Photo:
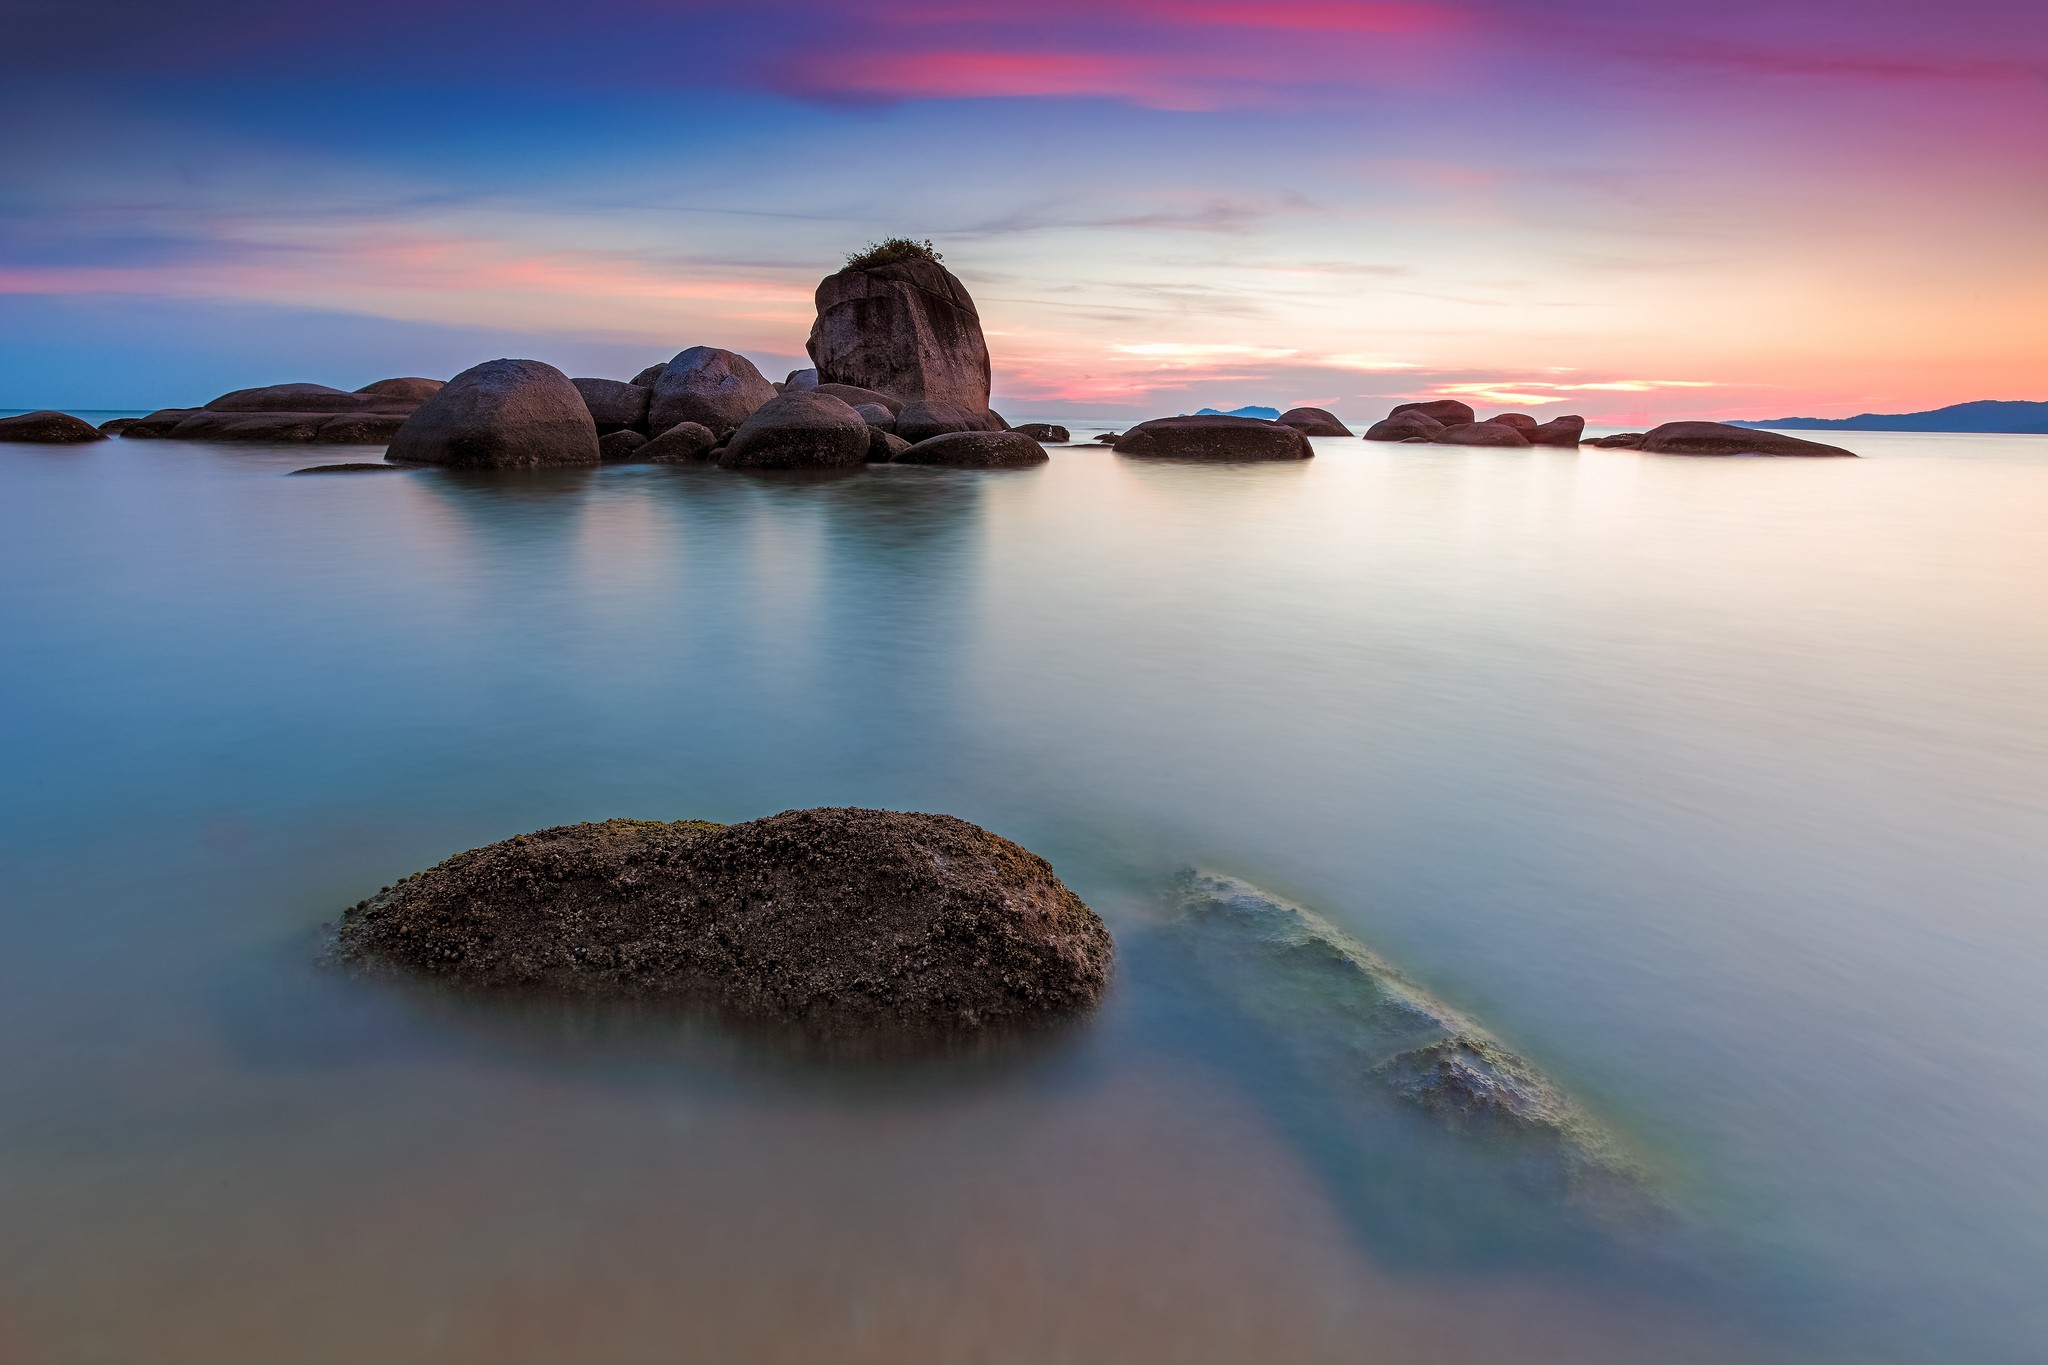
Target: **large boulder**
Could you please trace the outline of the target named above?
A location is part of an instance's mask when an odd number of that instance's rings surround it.
[[[1443,423],[1421,411],[1409,409],[1374,424],[1366,431],[1364,439],[1371,441],[1398,442],[1412,440],[1429,440],[1444,429]]]
[[[645,386],[600,378],[576,378],[571,381],[583,398],[600,435],[626,430],[642,430],[648,425],[651,390]]]
[[[744,357],[726,350],[700,346],[680,352],[654,380],[648,415],[648,429],[663,432],[684,421],[698,422],[722,437],[735,432],[755,411],[777,396],[774,386]]]
[[[666,998],[735,1019],[790,1026],[843,1044],[906,1037],[972,1034],[1075,1016],[1096,1006],[1111,979],[1114,946],[1106,927],[1041,858],[978,827],[948,816],[856,809],[792,811],[738,825],[620,820],[552,828],[466,852],[406,879],[345,912],[336,943],[342,961],[394,968],[470,988],[589,997]]]
[[[858,407],[868,404],[877,404],[888,408],[892,413],[900,414],[905,405],[903,401],[889,394],[851,384],[822,383],[809,386],[813,390],[839,398],[851,406]]]
[[[565,373],[540,361],[500,358],[475,366],[452,379],[405,422],[387,450],[386,460],[467,468],[494,468],[598,464],[600,456],[595,425],[580,393]]]
[[[71,415],[52,410],[39,410],[17,416],[0,419],[0,442],[48,444],[77,444],[106,440],[107,436],[91,424]]]
[[[706,427],[697,422],[683,422],[653,438],[636,453],[636,458],[645,462],[679,464],[707,464],[712,451],[718,446],[718,437]]]
[[[1576,447],[1581,442],[1586,420],[1580,415],[1561,415],[1525,431],[1528,440],[1536,445]]]
[[[866,462],[872,442],[870,425],[852,408],[838,398],[812,390],[793,390],[781,394],[753,413],[731,438],[718,462],[725,468],[804,469],[856,467]]]
[[[856,385],[902,398],[943,400],[980,412],[989,406],[991,373],[989,355],[975,305],[960,281],[935,259],[900,259],[863,268],[849,267],[825,279],[816,290],[817,317],[807,346],[822,382]]]
[[[938,435],[960,432],[993,430],[991,415],[986,408],[975,409],[953,401],[922,399],[906,403],[898,414],[895,431],[914,444]]]
[[[376,381],[357,390],[357,394],[368,395],[414,403],[424,402],[438,392],[444,385],[444,381],[415,377],[401,377]]]
[[[1439,444],[1486,447],[1523,448],[1530,444],[1526,434],[1516,427],[1488,422],[1484,423],[1465,423],[1446,426],[1432,436],[1430,440]]]
[[[1477,416],[1471,406],[1459,400],[1443,399],[1401,404],[1391,409],[1388,416],[1392,418],[1408,412],[1419,412],[1447,426],[1472,423]]]
[[[1854,457],[1854,453],[1841,448],[1772,432],[1701,421],[1667,423],[1654,428],[1642,437],[1635,447],[1647,453],[1718,456]]]
[[[1284,413],[1277,419],[1280,424],[1292,427],[1310,436],[1337,437],[1350,437],[1355,434],[1343,423],[1327,410],[1313,407],[1297,407]]]
[[[1209,461],[1250,461],[1307,459],[1315,454],[1308,438],[1297,429],[1261,419],[1226,416],[1184,416],[1147,421],[1125,432],[1112,446],[1117,453],[1132,456]]]
[[[1048,462],[1049,456],[1035,440],[1016,431],[995,432],[959,432],[940,435],[916,443],[894,456],[894,463],[981,469],[1027,467]]]

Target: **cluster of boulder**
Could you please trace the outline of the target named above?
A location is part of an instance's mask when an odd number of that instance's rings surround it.
[[[1373,425],[1365,434],[1366,440],[1497,447],[1552,446],[1578,446],[1583,435],[1585,418],[1575,415],[1561,416],[1542,423],[1524,413],[1504,413],[1480,422],[1471,406],[1459,400],[1447,399],[1401,404],[1392,409],[1387,418]]]
[[[101,431],[131,439],[182,439],[271,443],[386,444],[421,406],[443,387],[440,381],[416,377],[383,379],[351,393],[312,383],[291,383],[232,391],[200,407],[163,409],[139,419],[118,419],[102,425]]]

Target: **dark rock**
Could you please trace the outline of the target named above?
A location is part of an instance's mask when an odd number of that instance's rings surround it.
[[[361,395],[370,395],[416,403],[422,403],[436,394],[444,385],[444,381],[415,377],[401,377],[382,380],[364,386],[355,392]]]
[[[383,965],[473,988],[590,997],[675,999],[734,1019],[790,1026],[845,1041],[979,1033],[1085,1013],[1101,1000],[1112,974],[1114,946],[1106,927],[1040,857],[975,826],[948,816],[853,809],[793,811],[738,825],[618,820],[548,829],[464,853],[410,877],[346,913],[335,950],[342,962]]]
[[[1050,457],[1037,442],[1019,432],[1013,430],[997,432],[957,432],[935,436],[913,444],[895,456],[895,463],[981,469],[1026,467],[1047,462]]]
[[[854,410],[871,426],[885,431],[894,432],[896,425],[896,416],[889,408],[878,403],[862,403],[854,406]]]
[[[1647,433],[1638,432],[1612,434],[1582,443],[1601,448],[1637,449]]]
[[[856,385],[903,398],[952,402],[977,412],[987,410],[990,392],[990,360],[975,305],[960,281],[934,259],[907,259],[861,268],[851,266],[823,280],[816,293],[817,317],[807,346],[822,382]]]
[[[867,463],[886,463],[894,461],[904,452],[911,448],[911,443],[891,432],[878,427],[870,426],[870,445],[866,459]]]
[[[600,378],[575,378],[570,381],[582,396],[600,436],[624,430],[644,430],[648,424],[651,390],[645,386]]]
[[[595,464],[600,461],[595,425],[579,391],[565,374],[541,361],[499,358],[461,372],[407,420],[387,450],[387,460],[468,468],[494,468]]]
[[[631,382],[638,386],[651,388],[666,368],[666,362],[648,367],[635,376]]]
[[[1097,443],[1111,445],[1121,439],[1122,433],[1108,432],[1099,435],[1093,440]]]
[[[783,391],[815,389],[819,384],[819,376],[815,368],[797,370],[790,372],[783,384]]]
[[[1414,439],[1429,440],[1444,429],[1444,424],[1420,411],[1412,409],[1376,423],[1365,433],[1365,440],[1394,442]]]
[[[852,407],[835,397],[813,390],[796,390],[779,395],[751,415],[730,440],[718,463],[727,468],[770,469],[847,468],[866,463],[874,431]]]
[[[1132,456],[1211,461],[1293,460],[1311,458],[1314,452],[1307,437],[1297,429],[1261,419],[1226,416],[1191,416],[1154,419],[1129,430],[1113,444],[1117,453]]]
[[[639,458],[639,453],[650,443],[648,438],[640,432],[625,429],[611,432],[600,438],[598,444],[600,460],[607,463],[625,462]]]
[[[697,464],[710,462],[712,453],[719,443],[716,435],[701,423],[683,422],[654,438],[638,450],[637,459],[654,463]]]
[[[997,412],[991,408],[985,411],[985,422],[982,429],[992,431],[1007,431],[1012,429],[1009,423]]]
[[[404,467],[387,463],[365,462],[353,462],[312,466],[290,471],[291,475],[314,475],[401,471]]]
[[[205,404],[207,410],[226,413],[321,413],[408,410],[418,405],[413,400],[380,394],[345,392],[317,384],[284,384],[233,391]]]
[[[903,401],[883,392],[848,384],[823,383],[812,386],[815,391],[839,398],[851,406],[858,407],[868,404],[877,404],[886,408],[893,414],[900,415],[905,405]]]
[[[1854,457],[1854,453],[1838,447],[1775,433],[1711,422],[1667,422],[1643,435],[1637,448],[1647,453],[1718,456],[1752,455],[1806,457]]]
[[[400,413],[367,413],[363,414],[335,414],[322,419],[315,438],[322,443],[339,444],[388,445],[402,428],[409,415]]]
[[[13,417],[0,418],[0,442],[51,444],[78,444],[106,440],[106,436],[91,424],[71,415],[52,410],[40,410]]]
[[[128,439],[168,439],[173,430],[187,418],[197,413],[201,409],[163,409],[136,421],[121,434]]]
[[[1488,423],[1466,423],[1447,426],[1432,436],[1431,441],[1440,444],[1485,447],[1527,447],[1530,443],[1523,432],[1514,427]]]
[[[103,435],[110,436],[122,434],[143,419],[133,418],[116,418],[97,424],[96,430]]]
[[[730,435],[758,409],[778,395],[773,387],[750,361],[730,351],[700,346],[680,352],[654,381],[648,417],[649,430],[665,431],[684,421],[696,421],[721,436]]]
[[[1577,415],[1561,415],[1527,430],[1525,434],[1533,445],[1577,447],[1583,437],[1585,418]]]
[[[201,409],[177,424],[168,434],[172,439],[285,444],[309,443],[318,440],[322,429],[332,414],[317,412],[263,411],[222,411]]]
[[[1510,412],[1486,419],[1489,424],[1509,426],[1526,433],[1535,430],[1539,424],[1534,417],[1526,414]]]
[[[1475,422],[1476,415],[1471,406],[1459,400],[1444,399],[1396,405],[1387,415],[1392,418],[1406,412],[1419,412],[1445,425],[1458,425]]]
[[[1282,414],[1277,420],[1282,425],[1290,426],[1310,436],[1337,437],[1350,437],[1355,434],[1332,414],[1323,409],[1311,407],[1299,407]]]
[[[1071,434],[1067,428],[1051,424],[1039,423],[1032,423],[1015,427],[1010,429],[1041,443],[1066,443],[1071,441]]]
[[[916,400],[904,405],[897,418],[896,433],[915,444],[935,436],[958,432],[989,430],[987,409],[974,409],[958,403],[942,400]]]

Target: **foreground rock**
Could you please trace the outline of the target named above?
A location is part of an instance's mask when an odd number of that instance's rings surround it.
[[[1350,437],[1355,434],[1342,422],[1326,410],[1312,407],[1298,407],[1280,415],[1277,420],[1282,425],[1290,426],[1310,436],[1337,437]]]
[[[949,816],[854,809],[792,811],[735,826],[617,820],[545,830],[460,854],[350,909],[338,934],[338,956],[483,988],[606,997],[669,997],[740,1018],[791,1025],[831,1036],[974,1033],[1079,1014],[1099,1002],[1111,977],[1114,946],[1104,925],[1043,860],[985,830]]]
[[[817,389],[787,391],[758,409],[733,435],[718,463],[727,468],[768,469],[817,469],[857,467],[868,461],[872,429],[863,417],[843,401]]]
[[[1712,422],[1673,422],[1656,427],[1641,437],[1635,447],[1647,453],[1714,456],[1855,457],[1854,453],[1838,447],[1784,435]]]
[[[981,469],[1026,467],[1046,463],[1049,459],[1047,452],[1034,440],[1018,431],[997,432],[959,432],[939,435],[914,444],[894,456],[894,463]]]
[[[815,296],[817,316],[807,345],[821,384],[853,384],[907,401],[917,399],[951,402],[980,413],[989,406],[991,373],[989,355],[976,308],[964,285],[934,257],[915,255],[868,265],[851,265],[821,282]]]
[[[596,464],[601,461],[595,424],[580,392],[564,373],[541,361],[499,358],[460,373],[407,419],[389,446],[386,458],[393,462],[430,464],[461,468],[502,468]]]
[[[1526,434],[1517,427],[1488,422],[1484,423],[1467,423],[1445,426],[1428,439],[1439,444],[1488,447],[1525,448],[1530,444]]]
[[[1447,426],[1471,423],[1476,420],[1476,413],[1470,405],[1459,400],[1445,399],[1401,404],[1389,410],[1389,419],[1412,412],[1421,414]]]
[[[1616,449],[1636,449],[1647,433],[1637,432],[1626,432],[1593,439],[1582,443],[1594,447]]]
[[[0,442],[48,444],[79,444],[106,440],[107,436],[91,424],[71,415],[52,410],[40,410],[0,420]]]
[[[1307,437],[1295,428],[1260,419],[1225,416],[1194,416],[1156,419],[1141,424],[1124,433],[1112,446],[1117,453],[1132,456],[1221,462],[1240,461],[1298,460],[1313,457],[1314,451]]]
[[[665,431],[684,421],[696,421],[721,437],[729,436],[757,410],[778,395],[773,385],[745,358],[727,350],[698,346],[679,353],[654,380],[647,421],[650,431]]]

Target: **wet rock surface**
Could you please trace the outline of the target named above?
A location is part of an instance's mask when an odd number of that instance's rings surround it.
[[[705,1007],[725,1016],[828,1034],[957,1035],[1058,1020],[1093,1008],[1109,985],[1114,949],[1103,922],[1035,854],[972,824],[944,815],[836,808],[788,812],[738,825],[618,820],[553,828],[469,851],[405,879],[345,913],[335,950],[342,962],[381,966],[486,990],[630,998],[662,997]]]

